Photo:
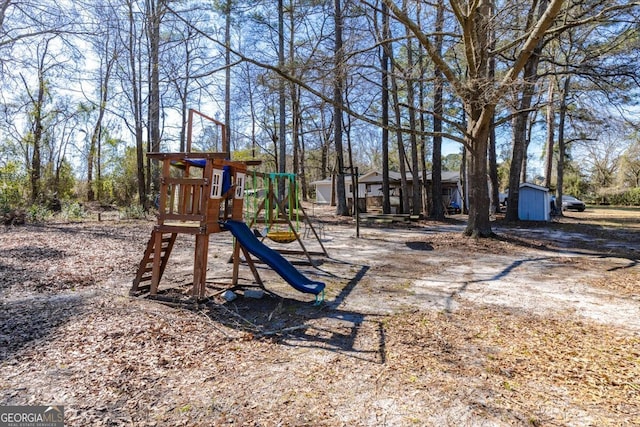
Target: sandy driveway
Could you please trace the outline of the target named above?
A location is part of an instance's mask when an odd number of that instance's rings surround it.
[[[588,246],[589,237],[580,233],[551,231],[541,228],[518,229],[494,227],[496,233],[503,236],[508,234],[513,241],[494,243],[490,249],[480,242],[469,241],[448,247],[446,239],[461,241],[462,224],[405,229],[362,229],[360,240],[355,240],[355,233],[335,232],[325,243],[332,257],[367,269],[367,273],[347,297],[341,296],[342,304],[352,309],[386,313],[408,308],[418,309],[431,308],[455,310],[460,300],[522,309],[533,313],[568,312],[604,323],[609,323],[640,332],[640,285],[635,293],[621,295],[614,289],[603,289],[602,282],[620,280],[637,280],[640,276],[640,266],[637,260],[610,252],[610,248],[584,249],[574,247],[576,241]],[[640,252],[640,240],[634,244],[625,244],[626,250]],[[539,246],[518,244],[515,239],[533,239]],[[339,270],[329,263],[325,268],[339,276]],[[372,292],[382,298],[373,298]],[[543,244],[540,238],[546,238]]]

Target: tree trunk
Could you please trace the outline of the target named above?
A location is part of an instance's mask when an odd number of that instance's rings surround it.
[[[41,150],[43,131],[43,113],[46,88],[43,64],[46,53],[46,49],[40,61],[38,71],[38,89],[33,111],[33,151],[30,168],[31,200],[34,203],[40,200],[42,195],[40,183],[41,175]]]
[[[469,187],[468,166],[469,150],[465,147],[463,147],[462,152],[462,156],[460,170],[461,181],[463,202],[462,212],[465,214],[469,214]]]
[[[224,117],[226,131],[223,136],[222,145],[222,152],[226,154],[227,159],[231,159],[231,16],[232,0],[227,0],[225,7],[225,99],[224,103],[225,107],[225,119]]]
[[[431,184],[432,196],[432,206],[431,217],[436,220],[444,220],[445,216],[445,212],[442,194],[442,138],[441,133],[443,128],[442,124],[443,108],[443,78],[441,70],[436,66],[434,70],[434,103],[433,130],[434,134],[433,141],[432,164]],[[444,7],[444,0],[438,0],[436,20],[436,33],[435,48],[438,55],[442,55],[443,43]]]
[[[255,104],[254,97],[255,96],[251,78],[249,65],[247,62],[246,67],[247,77],[246,81],[247,87],[247,93],[249,106],[251,125],[251,155],[254,160],[256,156],[257,134],[257,119],[256,108]]]
[[[491,120],[496,106],[486,105],[479,110],[474,110],[471,106],[467,110],[472,112],[468,118],[466,144],[471,147],[471,156],[467,163],[469,180],[469,220],[464,234],[473,237],[493,237],[489,216],[489,198],[487,180],[487,153]]]
[[[296,93],[296,87],[292,87],[291,108],[292,121],[291,126],[291,130],[292,134],[291,137],[293,145],[292,170],[294,174],[300,174],[300,164],[302,160],[300,153],[300,129],[301,125],[300,114],[300,107],[299,100]]]
[[[426,82],[427,64],[425,59],[424,47],[418,43],[418,71],[419,69],[418,86],[419,123],[420,137],[419,143],[420,151],[420,165],[422,185],[421,186],[421,198],[422,202],[421,211],[426,215],[430,215],[430,209],[429,202],[430,196],[428,183],[427,160],[427,144],[428,138],[426,132],[426,88],[425,90]],[[417,25],[422,26],[421,18],[422,14],[420,2],[416,4]]]
[[[540,38],[531,55],[527,60],[524,67],[523,76],[523,85],[521,98],[518,107],[518,112],[514,120],[513,131],[513,145],[512,158],[509,177],[509,192],[506,216],[506,220],[511,221],[519,221],[518,205],[519,201],[519,186],[522,181],[523,163],[526,159],[528,142],[527,133],[529,118],[529,110],[531,107],[536,82],[538,78],[537,73],[540,56],[543,47],[542,38]],[[549,0],[540,0],[538,5],[537,18],[541,18],[545,11]]]
[[[494,124],[494,118],[492,118],[490,126],[489,145],[488,155],[489,161],[489,176],[491,193],[490,196],[490,212],[495,213],[500,211],[499,188],[498,170],[496,146],[496,134]],[[491,57],[489,63],[489,75],[491,80],[495,80],[496,62],[495,57]],[[492,28],[489,36],[490,38],[489,44],[491,49],[495,49],[495,30]],[[492,4],[492,14],[495,14],[494,6]]]
[[[302,117],[300,95],[300,87],[290,82],[289,87],[291,102],[291,113],[292,121],[291,128],[292,132],[293,154],[293,173],[297,175],[302,189],[303,200],[307,201],[307,186],[304,171],[304,154],[301,146],[302,126]],[[293,6],[288,9],[289,15],[289,38],[288,51],[291,62],[295,56],[295,34],[294,9]],[[295,74],[297,73],[292,65],[289,69],[290,73]]]
[[[537,111],[535,111],[531,113],[530,112],[528,121],[526,134],[524,151],[525,155],[523,158],[520,182],[527,182],[528,172],[528,149],[530,145],[532,139],[533,129],[534,125],[537,120]]]
[[[412,75],[415,65],[413,59],[413,46],[410,29],[406,29],[407,43],[407,59],[406,86],[409,121],[409,135],[411,155],[411,174],[412,178],[411,195],[411,213],[418,216],[421,212],[422,202],[422,185],[419,173],[419,155],[417,133],[415,103],[415,80]],[[404,5],[406,9],[406,0],[405,0]]]
[[[570,86],[570,76],[566,76],[564,82],[560,95],[561,99],[559,113],[558,136],[558,150],[559,150],[557,166],[557,187],[556,192],[557,196],[556,200],[556,204],[561,216],[562,214],[562,201],[563,189],[564,165],[566,154],[566,147],[564,139],[564,130],[567,111],[567,102]]]
[[[185,152],[186,150],[187,128],[189,120],[189,111],[188,98],[190,79],[187,72],[181,85],[177,80],[175,84],[178,89],[179,87],[180,101],[180,119],[179,152]],[[185,66],[187,70],[189,70],[190,54],[188,47],[187,46],[185,54]]]
[[[309,191],[306,173],[306,167],[304,159],[306,158],[305,153],[305,142],[304,135],[301,131],[300,136],[300,159],[301,157],[300,166],[300,171],[299,169],[300,177],[300,183],[302,191],[302,196],[304,202],[308,201],[308,197]]]
[[[490,211],[495,213],[500,211],[499,188],[498,169],[497,163],[496,140],[495,129],[493,125],[493,119],[490,126],[488,157],[489,163],[489,178],[491,191],[490,198]]]
[[[392,49],[389,52],[389,57],[391,65],[391,86],[393,101],[393,106],[395,117],[395,130],[398,153],[400,180],[400,213],[408,213],[409,205],[409,196],[407,178],[407,158],[404,145],[402,126],[402,117],[399,98],[399,89],[396,74],[397,66],[394,59],[394,55]]]
[[[155,152],[160,152],[160,103],[159,70],[160,28],[164,6],[164,0],[148,0],[148,26],[147,33],[149,44],[149,67],[148,122],[148,142],[150,146],[150,151]],[[159,191],[160,179],[159,161],[155,160],[150,162],[151,192]]]
[[[383,2],[382,7],[382,35],[383,41],[382,45],[381,68],[381,81],[382,91],[381,95],[382,135],[382,208],[384,214],[388,214],[391,212],[390,197],[389,168],[389,61],[389,53],[392,48],[391,43],[389,20],[387,6]]]
[[[107,106],[108,99],[109,85],[112,70],[117,57],[115,50],[111,57],[103,58],[106,61],[105,66],[104,73],[101,77],[100,94],[100,103],[98,107],[98,116],[96,120],[90,140],[89,155],[87,161],[87,200],[92,202],[95,198],[95,193],[93,187],[93,167],[96,167],[98,178],[100,177],[101,163],[99,160],[101,158],[100,141],[102,134],[102,125]],[[109,55],[108,48],[108,41],[105,45],[105,53]],[[100,196],[100,191],[98,191],[98,196]]]
[[[392,69],[391,80],[393,103],[395,116],[396,140],[398,151],[400,181],[400,198],[401,204],[400,209],[400,213],[408,213],[409,203],[409,197],[406,167],[407,161],[403,138],[403,135],[401,122],[402,118],[398,96],[398,90],[397,79],[394,72],[394,65],[393,57],[391,57]]]
[[[138,76],[139,71],[138,67],[137,48],[137,35],[135,29],[135,20],[132,0],[128,2],[129,25],[128,44],[128,55],[132,99],[131,100],[134,118],[134,134],[136,146],[137,179],[139,203],[145,211],[149,208],[146,188],[145,177],[145,160],[143,134],[142,105],[141,94]]]
[[[544,185],[550,189],[552,182],[552,176],[554,152],[555,134],[555,105],[554,101],[555,79],[550,79],[549,84],[546,117],[546,124],[547,128],[546,137],[545,162]]]
[[[279,76],[278,87],[279,122],[278,129],[278,163],[277,168],[278,172],[282,174],[286,172],[286,95],[285,80]],[[285,55],[284,14],[284,9],[283,0],[278,0],[278,65],[281,70],[285,70]],[[278,180],[278,199],[283,200],[285,196],[285,181],[283,176]]]
[[[341,5],[341,0],[334,0],[335,35],[334,58],[335,75],[334,84],[334,139],[337,162],[337,176],[336,191],[337,201],[336,214],[342,216],[349,216],[349,210],[346,201],[344,166],[344,162],[342,112],[344,85],[345,74],[344,71],[344,56],[342,35],[343,33],[343,21]]]
[[[333,171],[330,170],[330,154],[331,134],[333,133],[329,126],[326,127],[329,128],[325,130],[321,130],[322,139],[321,152],[321,178],[324,179],[333,176]],[[323,107],[320,112],[321,118],[321,123],[325,124],[325,110]]]

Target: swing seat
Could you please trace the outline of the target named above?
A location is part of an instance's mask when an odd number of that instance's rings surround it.
[[[271,240],[278,243],[290,243],[296,240],[296,234],[292,231],[269,231],[266,236]]]

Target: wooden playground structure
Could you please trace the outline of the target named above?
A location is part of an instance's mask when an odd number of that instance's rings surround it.
[[[162,168],[157,223],[154,227],[132,286],[131,293],[136,294],[147,291],[152,295],[157,294],[158,286],[165,269],[178,234],[182,233],[195,235],[195,246],[192,297],[204,298],[206,286],[206,273],[210,235],[224,231],[220,224],[228,219],[243,220],[244,179],[247,171],[248,162],[232,162],[224,159],[225,153],[148,153],[149,157],[162,162]],[[238,278],[238,266],[235,262],[232,284],[236,286]],[[255,268],[250,264],[257,283],[262,284]],[[145,282],[149,282],[148,286],[140,286]],[[181,171],[177,177],[175,170]]]
[[[252,175],[255,182],[258,173],[248,171],[249,167],[260,165],[261,161],[228,161],[228,149],[221,153],[191,153],[191,120],[195,111],[191,110],[187,146],[187,152],[173,153],[147,153],[148,158],[160,162],[160,181],[157,222],[152,231],[130,291],[131,295],[156,294],[177,237],[180,233],[195,235],[192,298],[203,298],[206,294],[206,276],[210,235],[231,230],[236,238],[233,249],[233,272],[230,286],[237,287],[241,254],[248,265],[258,286],[263,287],[263,283],[249,252],[265,260],[295,288],[301,291],[318,295],[324,288],[324,284],[312,281],[286,267],[287,262],[261,243],[255,243],[250,239],[246,240],[244,229],[254,238],[243,221],[247,178]],[[265,213],[269,226],[284,222],[295,240],[299,242],[311,263],[311,254],[304,247],[297,228],[291,220],[293,202],[298,208],[297,195],[289,193],[290,201],[280,200],[275,196],[273,179],[270,175],[266,179],[268,191],[250,225],[258,221],[266,224],[260,217],[259,212]],[[205,116],[222,128],[223,136],[225,131],[223,124]],[[245,244],[238,243],[239,238],[245,236]],[[314,228],[313,233],[321,244],[320,240]],[[295,183],[295,175],[288,180]],[[323,245],[322,254],[328,255]],[[309,221],[307,227],[313,227]]]

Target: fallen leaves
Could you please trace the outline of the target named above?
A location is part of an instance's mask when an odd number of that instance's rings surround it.
[[[317,307],[296,300],[266,297],[259,301],[240,298],[233,303],[181,304],[178,298],[188,286],[181,271],[167,271],[178,301],[170,306],[157,301],[127,298],[127,291],[148,236],[150,223],[84,223],[9,228],[0,235],[0,404],[64,403],[68,425],[205,426],[227,423],[242,425],[462,425],[477,422],[495,425],[619,425],[640,423],[640,338],[635,331],[584,321],[569,313],[539,313],[459,300],[455,311],[409,310],[386,314],[350,311],[344,305]],[[390,271],[399,277],[395,285],[383,284],[387,292],[410,292],[412,268],[438,276],[454,265],[417,267],[427,249],[455,248],[461,252],[510,253],[550,245],[539,237],[508,236],[500,240],[459,239],[458,234],[445,232],[412,239],[414,259],[400,250],[367,271],[367,286],[380,290],[375,274]],[[609,271],[589,282],[590,286],[618,291],[628,298],[637,295],[638,272],[631,267]],[[589,260],[557,257],[566,268],[581,267]],[[182,250],[190,243],[176,242]]]
[[[491,393],[491,400],[501,401],[503,397],[508,399],[511,409],[522,414],[541,414],[548,410],[549,402],[565,401],[572,408],[582,408],[586,412],[613,422],[640,422],[640,337],[604,326],[574,320],[568,317],[541,317],[515,311],[509,312],[486,307],[477,307],[449,313],[420,313],[401,318],[396,316],[389,329],[403,329],[406,333],[397,335],[401,340],[390,345],[394,350],[393,361],[409,371],[420,365],[424,370],[452,374],[450,381],[460,384],[461,378],[485,378],[483,388]]]

